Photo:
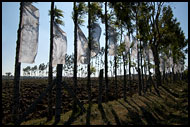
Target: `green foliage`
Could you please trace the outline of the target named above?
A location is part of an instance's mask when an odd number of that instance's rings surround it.
[[[90,75],[95,73],[96,72],[96,68],[92,66],[90,66],[90,70],[91,74]]]
[[[75,23],[75,18],[74,18],[76,14],[77,18],[77,24],[80,25],[84,25],[82,24],[86,21],[84,21],[85,15],[87,12],[87,7],[85,3],[83,2],[79,2],[77,3],[73,3],[76,4],[76,8],[75,6],[74,9],[72,13],[72,18]]]
[[[122,56],[125,51],[125,43],[123,41],[118,47],[117,52],[118,50],[118,55],[121,56]]]
[[[97,22],[99,18],[102,18],[103,17],[102,10],[102,3],[98,2],[91,2],[90,6],[91,20],[93,22]]]
[[[54,14],[55,20],[56,23],[60,25],[63,25],[64,27],[64,22],[60,19],[63,18],[64,18],[63,11],[60,9],[59,9],[55,6],[54,10],[53,11],[52,13],[50,9],[49,12],[48,16],[49,14],[49,16],[53,14]]]

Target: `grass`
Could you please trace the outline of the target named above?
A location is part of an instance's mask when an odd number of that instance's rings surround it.
[[[64,113],[62,113],[60,123],[59,121],[58,125],[86,125],[87,119],[87,113],[89,118],[90,118],[88,122],[92,125],[156,125],[154,124],[161,125],[187,125],[188,123],[188,84],[185,82],[175,82],[177,83],[164,85],[164,87],[159,87],[161,97],[157,96],[153,89],[152,93],[148,92],[144,95],[140,96],[137,94],[135,94],[131,97],[127,97],[127,100],[120,99],[112,101],[106,103],[102,103],[102,106],[100,107],[96,104],[92,104],[90,116],[87,112],[82,114],[78,113],[73,115],[71,111]],[[52,125],[54,122],[54,118],[50,121],[46,123],[46,118],[44,118],[33,120],[25,121],[20,125]],[[88,104],[85,104],[85,109],[88,109]]]

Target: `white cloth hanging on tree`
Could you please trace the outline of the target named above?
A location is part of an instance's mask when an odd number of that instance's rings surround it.
[[[24,2],[23,4],[23,8],[21,28],[20,44],[19,57],[19,62],[26,63],[34,63],[36,55],[37,55],[38,45],[39,26],[39,11],[36,7],[31,4],[31,2]]]
[[[130,45],[131,45],[130,41],[129,36],[126,35],[124,38],[125,45],[125,49],[126,53],[129,53],[130,49]]]
[[[89,53],[88,49],[89,51],[88,45],[88,41],[84,34],[78,25],[77,34],[77,47],[78,45],[77,50],[77,63],[80,64],[80,63],[83,64],[88,64],[88,51]]]
[[[83,64],[88,64],[89,62],[89,50],[90,52],[88,45],[88,41],[86,37],[78,25],[77,34],[77,63],[80,64],[80,63]],[[96,56],[97,56],[97,53],[98,55],[100,49],[100,45],[99,41],[101,34],[101,28],[98,23],[93,23],[90,32],[92,40],[91,41],[91,56],[92,58]]]
[[[101,30],[102,32],[100,25],[96,23],[94,23],[93,22],[92,27],[90,31],[91,37],[92,37],[91,46],[91,56],[92,58],[96,56],[97,56],[98,52],[99,54],[100,49],[100,45],[99,41],[101,34]]]
[[[110,56],[115,56],[116,55],[117,47],[117,33],[113,27],[109,26],[108,29],[108,33],[109,47],[108,51],[109,50],[108,52]]]
[[[53,49],[52,62],[52,66],[54,67],[58,64],[65,64],[65,57],[67,50],[67,39],[66,34],[54,21],[53,26]]]
[[[136,39],[133,37],[133,41],[131,45],[132,49],[131,47],[132,51],[131,56],[135,59],[137,59],[137,52],[138,54],[137,43],[138,43]]]

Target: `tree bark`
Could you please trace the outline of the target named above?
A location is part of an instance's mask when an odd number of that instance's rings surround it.
[[[139,81],[138,90],[139,95],[141,96],[141,92],[142,88],[141,83],[141,75],[139,65],[140,67],[139,58],[139,52],[138,48],[139,48],[137,43],[137,52],[138,66],[138,77]],[[136,13],[136,35],[138,35],[138,30],[137,26],[138,22],[137,24],[138,21],[137,16],[137,11]]]
[[[131,91],[131,60],[130,51],[130,47],[129,50],[129,55],[128,53],[129,57],[129,91]],[[128,35],[130,38],[130,33]],[[128,31],[129,33],[129,28]]]
[[[140,48],[141,60],[141,70],[142,82],[142,90],[144,93],[144,79],[143,72],[142,59],[142,51],[141,40],[140,42]]]
[[[124,100],[126,100],[126,75],[125,62],[125,57],[123,53],[123,59],[124,67],[123,65],[124,73],[124,92],[123,97],[124,95]]]
[[[146,62],[144,59],[144,63],[145,67],[144,65],[145,78],[145,86],[146,84],[145,89],[145,94],[147,90],[147,72],[146,71],[148,70],[145,69],[147,65],[145,65],[145,61]]]
[[[108,74],[108,68],[107,55],[108,43],[107,45],[108,41],[108,35],[107,31],[108,27],[107,12],[107,2],[105,2],[105,31],[106,35],[105,40],[105,74],[106,88],[106,99],[105,100],[107,103],[109,95],[107,94],[109,94],[108,81],[108,77],[107,72]]]
[[[160,63],[158,53],[158,48],[157,50],[158,46],[157,45],[152,45],[151,47],[153,52],[155,67],[156,81],[157,83],[156,82],[156,87],[157,89],[160,85],[161,87],[161,76],[159,68]]]
[[[13,94],[14,92],[13,99],[13,121],[16,126],[16,120],[19,119],[19,115],[20,99],[20,92],[19,94],[20,86],[19,84],[20,80],[20,75],[21,63],[17,61],[19,61],[19,54],[20,46],[21,30],[22,19],[23,7],[23,2],[20,2],[20,20],[19,27],[17,33],[16,51],[15,64],[14,80],[14,85]]]
[[[147,89],[148,87],[151,93],[152,87],[151,89],[152,85],[150,84],[150,80],[148,80],[152,78],[149,78],[151,77],[150,66],[150,59],[148,57],[148,68],[149,76],[147,83]]]
[[[90,11],[91,7],[90,2],[88,2],[88,6],[89,10],[88,15],[88,27],[89,41],[89,46],[88,44],[89,48],[89,52],[88,56],[89,54],[88,59],[89,57],[88,66],[88,80],[87,84],[88,88],[88,101],[90,105],[91,101],[91,86],[90,73],[91,75],[90,67],[91,53],[91,33],[90,35],[91,27],[91,15]]]
[[[139,92],[139,95],[141,96],[142,86],[141,86],[141,72],[140,72],[140,69],[139,66],[140,66],[140,63],[139,63],[139,51],[137,52],[137,59],[138,59],[138,79],[139,79],[139,88],[138,88],[139,91],[138,92]],[[138,46],[137,46],[138,47]],[[138,48],[137,49],[138,49]]]
[[[53,76],[52,71],[53,73],[52,68],[53,70],[52,66],[52,62],[53,46],[53,28],[54,14],[54,10],[53,12],[54,8],[54,2],[52,2],[51,5],[51,11],[52,15],[51,13],[50,26],[50,47],[49,62],[49,66],[48,81],[48,85],[49,87],[52,83]],[[48,110],[47,121],[50,121],[51,120],[53,116],[52,101],[52,89],[50,89],[48,95]]]
[[[129,91],[131,91],[131,62],[130,49],[129,50]]]
[[[77,34],[78,20],[78,12],[76,10],[76,2],[74,2],[74,75],[73,73],[74,77],[73,78],[74,82],[74,86],[73,90],[75,95],[77,96]],[[77,105],[75,100],[73,100],[73,112],[75,113],[77,109]]]
[[[118,97],[118,91],[117,78],[117,58],[116,53],[114,57],[115,67],[115,94],[116,100]]]

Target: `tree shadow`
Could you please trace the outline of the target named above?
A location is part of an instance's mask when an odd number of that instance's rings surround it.
[[[146,107],[148,107],[149,111],[150,112],[155,115],[158,120],[160,121],[161,120],[159,116],[157,114],[161,115],[162,117],[165,116],[163,111],[162,110],[155,107],[153,110],[146,101],[143,101],[140,97],[139,100],[145,104],[146,104]],[[141,110],[141,107],[140,108]],[[155,110],[155,111],[154,112],[154,110]]]
[[[89,103],[87,111],[86,120],[86,125],[90,125],[90,121],[91,111],[92,104],[90,103]]]
[[[129,111],[130,110],[132,109],[129,108],[120,101],[118,101],[120,100],[116,101]]]
[[[179,98],[179,95],[173,92],[172,92],[166,87],[162,85],[161,87],[166,91],[173,96],[177,98]]]
[[[102,120],[108,125],[110,125],[110,122],[107,117],[103,108],[102,104],[101,103],[98,107],[99,110],[101,114]]]
[[[143,96],[145,99],[152,103],[154,103],[154,101],[149,98],[145,96]]]
[[[143,125],[144,124],[141,119],[139,114],[138,113],[133,111],[133,110],[122,103],[123,102],[117,101],[119,103],[125,108],[128,110],[128,114],[126,114],[126,117],[128,117],[132,120],[127,122],[122,120],[121,119],[121,124],[124,125],[132,124],[133,125]]]
[[[148,111],[143,107],[140,107],[140,108],[142,112],[143,117],[147,122],[147,123],[151,125],[158,124],[157,119]]]
[[[111,109],[111,111],[114,117],[115,121],[117,124],[117,125],[121,125],[120,119],[119,118],[117,114],[113,108],[112,105],[109,105],[109,106]]]
[[[137,111],[138,109],[129,102],[130,101],[124,100],[126,103]]]
[[[78,117],[84,113],[84,112],[81,111],[77,113],[74,111],[72,111],[72,113],[68,120],[63,124],[66,125],[71,125]]]

